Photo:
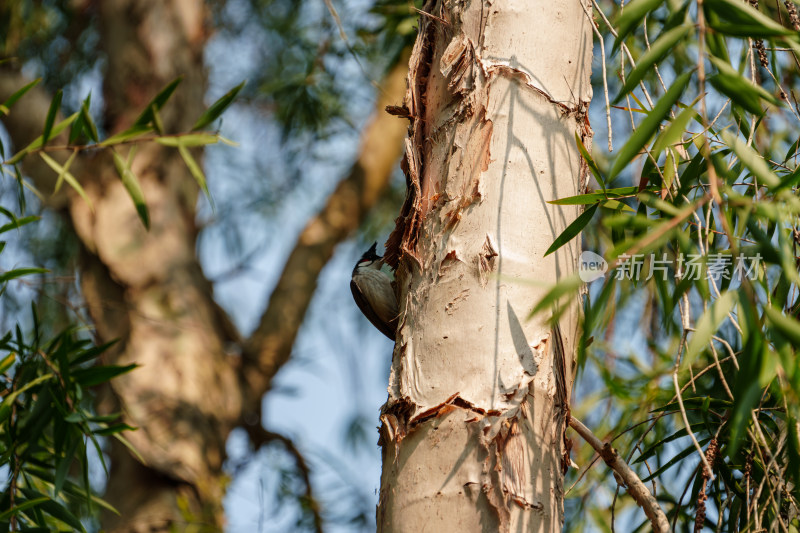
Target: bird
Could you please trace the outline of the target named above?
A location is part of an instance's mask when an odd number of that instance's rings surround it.
[[[383,259],[376,251],[377,241],[360,257],[352,272],[350,286],[355,301],[361,311],[378,330],[391,340],[395,340],[398,317],[398,306],[391,278],[381,270]]]

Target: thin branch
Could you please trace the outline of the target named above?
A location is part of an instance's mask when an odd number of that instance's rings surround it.
[[[653,531],[660,533],[667,533],[669,529],[669,523],[657,500],[650,492],[638,476],[619,455],[615,449],[608,443],[604,443],[591,432],[587,427],[574,417],[569,417],[569,424],[604,460],[609,467],[624,481],[628,492],[643,509],[653,527]]]
[[[319,505],[313,494],[312,485],[310,477],[311,470],[304,456],[296,446],[292,440],[284,435],[270,431],[264,428],[260,423],[255,424],[245,424],[245,428],[255,448],[258,449],[263,446],[275,442],[280,442],[294,459],[306,488],[304,497],[307,501],[308,507],[312,514],[314,519],[314,528],[317,533],[322,533],[323,529]]]

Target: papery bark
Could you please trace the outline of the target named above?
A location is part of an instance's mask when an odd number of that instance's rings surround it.
[[[573,305],[561,316],[558,327],[553,329],[542,315],[529,320],[531,308],[554,282],[573,274],[578,265],[579,242],[575,240],[548,257],[543,256],[552,242],[579,214],[578,207],[547,204],[551,200],[578,194],[586,188],[587,172],[575,143],[576,134],[589,147],[592,133],[588,121],[592,43],[591,24],[578,1],[487,0],[483,1],[438,0],[426,2],[410,64],[409,83],[405,104],[413,120],[403,163],[410,191],[387,247],[387,259],[396,269],[402,313],[389,384],[389,398],[382,413],[383,472],[378,513],[379,531],[420,531],[425,526],[441,531],[560,531],[563,518],[563,472],[570,459],[564,445],[573,373],[578,306]]]

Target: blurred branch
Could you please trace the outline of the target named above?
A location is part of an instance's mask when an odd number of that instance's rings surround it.
[[[574,417],[569,416],[569,425],[603,458],[605,462],[623,481],[629,493],[643,510],[651,522],[654,531],[661,533],[667,533],[670,529],[669,523],[663,511],[657,501],[637,475],[618,454],[616,450],[608,443],[604,443],[591,432],[587,427]]]
[[[308,222],[289,257],[257,328],[244,347],[241,377],[245,385],[245,398],[251,411],[256,413],[263,394],[269,389],[272,378],[289,359],[294,341],[314,292],[319,274],[333,254],[335,247],[357,229],[367,213],[376,203],[388,184],[393,170],[402,153],[403,141],[407,131],[407,122],[385,113],[384,107],[400,103],[406,91],[407,52],[387,75],[377,101],[372,120],[363,132],[361,150],[357,160],[346,177],[340,182],[321,211]]]
[[[303,496],[307,501],[309,511],[313,514],[314,528],[317,533],[322,533],[323,529],[319,505],[317,501],[314,497],[310,476],[310,468],[303,455],[290,438],[278,433],[273,432],[266,429],[259,423],[255,424],[245,424],[244,426],[252,443],[256,450],[265,445],[275,442],[280,442],[294,459],[298,470],[304,482],[306,489]]]

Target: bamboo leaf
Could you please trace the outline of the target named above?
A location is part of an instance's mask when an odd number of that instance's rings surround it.
[[[54,96],[51,102],[46,118],[42,136],[42,146],[46,145],[50,137],[55,119],[60,109],[63,94],[62,90],[59,89]]]
[[[630,93],[643,78],[647,73],[652,72],[653,66],[659,63],[671,52],[673,47],[686,36],[693,26],[684,23],[661,34],[651,46],[649,50],[639,58],[635,68],[630,72],[626,78],[624,85],[617,96],[612,103],[616,104],[624,98],[626,94]]]
[[[617,31],[617,37],[614,42],[612,49],[612,56],[619,48],[624,40],[641,22],[646,15],[660,6],[663,0],[634,0],[624,7],[616,21]]]
[[[688,123],[698,115],[693,107],[689,106],[684,109],[666,128],[657,138],[653,146],[652,152],[655,159],[667,147],[677,144],[681,139],[683,134],[686,130]]]
[[[220,116],[230,105],[244,86],[246,82],[244,81],[230,90],[215,102],[199,117],[192,130],[199,130],[210,124]]]
[[[534,307],[529,315],[529,319],[544,310],[553,308],[563,297],[571,293],[576,293],[583,284],[583,282],[577,273],[569,277],[559,280]]]
[[[764,159],[754,150],[746,145],[744,141],[736,135],[726,130],[721,133],[722,139],[734,152],[746,167],[759,179],[761,183],[772,189],[778,187],[781,183],[779,178],[774,173]]]
[[[178,77],[162,89],[146,107],[144,111],[140,115],[133,124],[131,128],[145,126],[152,122],[154,119],[153,111],[161,109],[171,96],[176,88],[182,80],[182,77]]]
[[[766,305],[764,309],[765,315],[769,321],[779,332],[796,346],[800,346],[800,322],[790,317],[783,314],[777,309],[770,305]]]
[[[792,30],[781,25],[744,2],[733,0],[706,0],[703,5],[705,12],[715,15],[708,18],[709,25],[715,30],[723,34],[740,37],[759,38],[766,38],[780,36],[790,36],[796,34]]]
[[[17,278],[35,274],[41,274],[49,272],[49,270],[44,268],[32,267],[28,267],[26,268],[22,268],[10,270],[0,275],[0,283],[4,283],[12,279],[16,279]]]
[[[29,153],[42,147],[43,143],[43,137],[39,136],[26,147],[15,154],[10,160],[6,161],[6,164],[12,165],[17,163]],[[80,113],[76,112],[52,127],[50,134],[53,137],[58,135],[68,127],[76,120]]]
[[[11,107],[26,93],[40,82],[41,82],[42,78],[37,78],[24,86],[15,92],[6,100],[0,106],[0,110],[3,114],[8,115]]]
[[[753,114],[760,116],[765,112],[761,106],[761,99],[777,106],[782,105],[778,99],[759,86],[754,85],[740,74],[727,62],[714,56],[709,56],[710,61],[717,69],[719,73],[713,76],[709,80],[714,87],[734,102]]]
[[[181,146],[188,147],[192,147],[203,146],[217,143],[219,139],[217,135],[208,133],[197,133],[193,134],[161,137],[155,139],[155,142],[164,146],[177,147]]]
[[[615,199],[619,198],[632,197],[636,195],[638,191],[638,187],[625,187],[621,188],[607,189],[604,191],[598,191],[590,193],[568,197],[550,201],[548,203],[556,205],[583,205],[592,204],[605,199]]]
[[[77,152],[74,151],[63,167],[44,152],[40,152],[40,156],[50,168],[54,170],[58,175],[56,186],[56,193],[62,180],[67,182],[82,198],[89,206],[92,211],[94,210],[91,200],[76,178],[70,173],[68,169]]]
[[[660,123],[680,97],[694,71],[689,71],[678,77],[656,104],[652,110],[631,135],[629,139],[621,149],[608,175],[610,181],[620,173],[649,141],[658,128]]]
[[[130,195],[139,216],[145,228],[149,229],[149,214],[143,192],[137,179],[131,169],[117,152],[113,150],[113,155],[115,166],[123,184]]]
[[[129,372],[137,367],[137,363],[121,366],[115,365],[95,366],[87,368],[82,368],[74,370],[72,374],[75,381],[85,387],[92,387],[108,381],[119,375]]]
[[[146,125],[135,125],[126,130],[106,139],[99,144],[100,147],[105,147],[119,144],[130,141],[140,136],[153,131],[153,127]]]
[[[14,507],[0,514],[0,523],[4,522],[8,522],[10,518],[25,510],[50,500],[48,497],[44,496],[34,499],[24,500],[24,502],[14,506]]]
[[[578,217],[558,236],[545,253],[544,256],[545,257],[554,252],[578,235],[581,231],[591,220],[598,207],[599,204],[595,204],[588,208]]]
[[[195,179],[207,198],[211,201],[211,198],[209,190],[207,186],[205,175],[197,162],[193,157],[186,146],[179,145],[178,150],[186,165],[192,175]]]

